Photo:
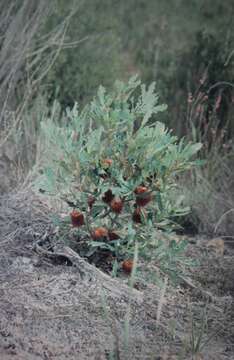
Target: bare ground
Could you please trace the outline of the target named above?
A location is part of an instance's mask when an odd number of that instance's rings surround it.
[[[139,284],[139,290],[128,290],[125,279],[112,280],[102,276],[92,265],[80,270],[67,261],[56,262],[35,251],[34,243],[52,230],[48,214],[49,210],[30,191],[0,197],[0,240],[1,246],[0,269],[0,359],[7,360],[100,359],[141,359],[145,360],[194,359],[212,359],[217,360],[234,359],[234,309],[233,305],[234,287],[234,249],[231,243],[225,244],[224,254],[217,254],[207,248],[207,239],[193,239],[188,248],[188,255],[200,259],[200,265],[192,271],[189,277],[176,288],[168,283],[162,289],[152,284]],[[194,329],[195,342],[202,333],[200,348],[196,352],[192,345],[192,335]],[[129,319],[129,340],[127,336],[126,319]],[[207,324],[201,332],[202,323]]]

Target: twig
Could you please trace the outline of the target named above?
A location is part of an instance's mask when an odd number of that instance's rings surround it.
[[[234,208],[230,209],[221,216],[214,229],[214,233],[216,233],[216,232],[224,217],[228,214],[232,212],[234,212]]]
[[[216,299],[217,298],[208,291],[204,290],[200,287],[196,286],[192,281],[191,279],[183,277],[184,276],[180,276],[180,278],[184,283],[186,285],[191,288],[191,289],[196,290],[203,296],[206,298],[207,298],[212,301],[215,301]]]
[[[133,299],[139,303],[143,301],[142,293],[136,289],[132,289],[128,286],[122,283],[116,279],[111,278],[111,277],[87,262],[68,246],[64,246],[62,250],[57,253],[46,250],[40,245],[41,243],[40,241],[35,243],[34,249],[39,255],[44,256],[53,260],[58,261],[63,261],[67,262],[73,266],[76,267],[80,274],[81,278],[87,278],[96,280],[101,282],[103,287],[114,295],[118,297],[128,297],[133,294]]]
[[[208,95],[211,91],[212,90],[217,87],[222,86],[229,86],[233,88],[234,88],[234,84],[229,82],[223,81],[219,81],[221,82],[218,82],[210,87],[207,92]]]

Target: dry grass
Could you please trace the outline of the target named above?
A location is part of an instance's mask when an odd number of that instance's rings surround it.
[[[9,193],[0,197],[0,245],[3,250],[4,246],[17,250],[17,247],[22,247],[22,244],[26,245],[28,241],[32,244],[32,240],[43,236],[48,229],[51,228],[51,224],[50,211],[40,199],[36,198],[32,191],[26,189],[22,191]]]
[[[55,63],[62,49],[73,48],[86,39],[79,39],[75,41],[67,41],[66,36],[71,17],[77,12],[79,3],[74,7],[54,29],[48,33],[44,33],[45,24],[52,15],[56,8],[56,2],[43,0],[34,1],[28,0],[10,0],[1,4],[0,23],[0,137],[0,175],[3,180],[0,185],[0,193],[8,191],[24,178],[25,174],[35,161],[37,137],[41,119],[46,108],[42,101],[41,95],[42,91],[41,86],[43,80]]]
[[[233,325],[233,289],[231,285],[233,276],[233,256],[231,252],[223,258],[218,258],[207,252],[205,245],[198,247],[190,245],[190,256],[201,259],[201,265],[193,272],[193,281],[205,289],[212,291],[212,298],[207,305],[207,299],[203,298],[200,292],[185,285],[175,288],[166,280],[164,288],[160,289],[151,283],[144,284],[144,289],[139,290],[141,301],[136,297],[120,291],[126,280],[120,278],[115,282],[118,292],[107,286],[93,273],[92,277],[81,277],[75,267],[62,265],[55,266],[49,260],[37,255],[33,250],[33,244],[46,233],[53,234],[53,228],[50,221],[51,210],[30,189],[0,197],[0,235],[2,256],[0,262],[0,274],[1,280],[0,295],[0,346],[2,357],[5,360],[14,355],[18,359],[31,360],[43,352],[48,357],[54,357],[61,360],[66,358],[73,359],[109,359],[113,358],[126,359],[127,353],[134,359],[153,359],[157,356],[161,359],[191,359],[194,351],[191,341],[192,332],[191,321],[192,315],[194,329],[202,329],[202,359],[219,360],[231,359],[234,352],[232,347]],[[103,316],[103,296],[104,292],[108,319]],[[128,323],[128,348],[126,351],[126,315]],[[206,321],[203,331],[203,309],[206,303]],[[219,329],[218,336],[213,334]],[[51,238],[51,246],[55,245]],[[206,343],[212,334],[211,339]]]
[[[208,164],[191,172],[190,176],[181,180],[181,185],[185,199],[185,203],[191,207],[192,211],[187,218],[200,233],[204,233],[210,236],[221,236],[230,242],[234,241],[233,232],[234,234],[234,186],[234,169],[233,165],[234,155],[234,150],[229,155],[229,159],[223,158],[217,159],[211,159]]]

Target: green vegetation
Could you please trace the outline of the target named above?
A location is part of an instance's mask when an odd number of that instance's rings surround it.
[[[172,236],[170,241],[160,239],[160,234],[172,232],[176,225],[176,218],[188,213],[189,209],[183,206],[183,196],[173,200],[171,195],[177,186],[176,177],[180,173],[190,169],[195,164],[193,157],[201,147],[200,143],[195,144],[185,143],[184,139],[178,140],[160,121],[150,122],[153,115],[160,120],[160,113],[166,109],[166,105],[159,105],[154,82],[148,89],[133,77],[127,84],[116,82],[113,93],[107,93],[103,87],[99,88],[97,96],[83,111],[78,111],[77,105],[67,113],[67,127],[60,127],[50,120],[42,123],[43,135],[47,144],[45,155],[47,166],[39,184],[40,189],[47,194],[68,204],[74,210],[62,226],[67,235],[72,231],[80,254],[90,258],[99,250],[107,250],[117,261],[132,258],[136,241],[139,248],[139,255],[148,260],[160,261],[160,270],[175,276],[177,259],[184,250],[185,243],[176,244]],[[133,95],[138,90],[140,94],[137,98]]]
[[[116,78],[121,79],[129,77],[128,72],[139,73],[143,81],[148,84],[155,80],[158,86],[158,90],[162,100],[168,104],[169,111],[165,116],[168,126],[174,128],[179,135],[187,133],[188,122],[187,113],[187,100],[190,93],[194,96],[195,91],[201,85],[200,81],[205,79],[202,89],[208,96],[208,103],[211,108],[221,93],[222,98],[219,114],[219,121],[222,128],[226,125],[231,129],[231,115],[232,111],[230,86],[218,86],[209,92],[210,87],[219,81],[233,82],[233,64],[234,26],[232,20],[234,12],[233,2],[229,0],[222,3],[218,1],[175,1],[151,0],[147,1],[137,0],[124,1],[102,0],[97,2],[88,0],[80,3],[79,9],[71,20],[67,35],[70,42],[85,39],[79,46],[62,52],[48,79],[49,86],[58,91],[60,100],[66,105],[70,105],[76,101],[82,101],[86,103],[94,94],[100,84],[109,88]],[[60,0],[57,15],[53,19],[53,27],[74,2]],[[210,116],[206,114],[206,121]]]
[[[147,86],[154,80],[157,84],[157,90],[161,98],[168,106],[168,111],[161,114],[161,120],[180,137],[185,136],[190,140],[203,143],[201,157],[206,161],[203,167],[190,173],[192,177],[181,178],[181,185],[186,196],[187,204],[192,207],[193,211],[182,224],[196,231],[200,230],[213,235],[220,218],[227,213],[218,229],[218,234],[231,235],[230,225],[232,213],[228,212],[234,207],[232,184],[233,172],[233,127],[234,37],[234,27],[233,22],[234,6],[231,0],[220,3],[220,1],[201,0],[189,2],[185,1],[142,0],[116,1],[101,0],[97,3],[92,1],[81,2],[79,11],[71,20],[68,35],[70,41],[86,38],[78,47],[62,53],[48,78],[51,100],[56,94],[64,108],[74,102],[86,104],[95,93],[100,83],[109,90],[116,79],[124,80],[137,73]],[[67,2],[60,1],[63,10],[68,9]]]
[[[32,356],[42,353],[49,358],[65,354],[82,356],[87,347],[87,358],[146,358],[174,359],[173,351],[181,358],[226,358],[231,356],[233,339],[233,250],[229,243],[233,242],[234,222],[234,119],[234,0],[95,0],[3,0],[0,15],[0,227],[3,258],[0,264],[3,281],[3,326],[0,335],[3,339],[3,350],[7,355],[24,356],[28,350]],[[17,310],[22,318],[22,331],[10,324],[9,317]],[[100,310],[104,310],[103,322],[99,324]],[[112,338],[109,347],[105,334]],[[52,265],[60,265],[57,272]],[[31,334],[32,326],[37,330]]]
[[[233,163],[233,73],[234,57],[233,53],[234,35],[232,18],[234,11],[233,1],[229,0],[224,3],[217,1],[176,1],[150,0],[146,2],[141,0],[118,1],[110,0],[90,1],[54,0],[49,9],[45,1],[41,0],[38,5],[28,6],[28,0],[25,1],[24,7],[17,6],[23,2],[15,0],[10,11],[3,7],[1,33],[2,65],[3,73],[10,62],[15,70],[9,73],[10,79],[6,78],[6,71],[1,79],[0,88],[2,96],[1,127],[4,131],[1,137],[1,145],[9,140],[15,146],[13,154],[3,148],[4,159],[11,155],[10,166],[21,180],[34,163],[40,161],[38,137],[41,122],[49,115],[57,123],[67,126],[66,107],[72,108],[76,102],[79,108],[89,103],[101,85],[111,92],[113,82],[117,79],[126,81],[132,74],[138,74],[147,87],[155,80],[160,99],[168,105],[168,111],[160,113],[160,120],[179,137],[184,136],[190,141],[202,143],[201,157],[204,161],[204,165],[189,172],[190,176],[179,176],[178,183],[184,195],[183,204],[192,208],[192,213],[184,219],[177,219],[186,227],[190,226],[196,231],[201,230],[211,234],[216,231],[221,234],[230,235],[230,219],[234,205],[232,193]],[[14,37],[23,31],[28,41],[14,43]],[[150,124],[158,121],[158,114],[152,114]],[[170,193],[172,203],[177,196],[176,191]],[[26,28],[22,22],[22,17],[29,19]],[[34,19],[34,27],[30,29],[30,18]],[[59,103],[54,113],[54,100]],[[13,27],[15,36],[10,36]],[[7,90],[8,82],[12,86]]]

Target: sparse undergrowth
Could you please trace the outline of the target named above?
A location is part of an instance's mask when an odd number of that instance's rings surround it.
[[[226,246],[225,256],[217,256],[206,249],[206,238],[197,246],[196,241],[186,248],[191,257],[200,258],[202,263],[195,269],[192,279],[197,286],[192,288],[185,284],[176,287],[165,281],[162,289],[148,281],[144,289],[137,291],[139,297],[121,292],[123,280],[116,280],[115,292],[94,276],[90,278],[88,273],[82,278],[75,267],[63,265],[52,265],[50,260],[32,251],[32,246],[35,241],[42,238],[46,233],[51,235],[44,247],[56,251],[57,244],[53,242],[53,228],[49,218],[51,210],[31,192],[24,193],[10,194],[0,198],[0,232],[2,255],[0,262],[1,286],[0,291],[0,343],[1,359],[8,360],[15,357],[20,360],[36,358],[41,355],[61,360],[70,359],[119,359],[124,360],[128,358],[138,359],[183,360],[228,360],[234,357],[233,338],[234,332],[233,321],[234,317],[233,308],[233,249]],[[108,317],[103,318],[103,293],[105,293],[105,305]],[[204,297],[199,289],[205,294],[208,290],[212,296]],[[128,340],[126,349],[126,335]]]

